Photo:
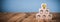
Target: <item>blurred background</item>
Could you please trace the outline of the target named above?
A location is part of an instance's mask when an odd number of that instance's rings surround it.
[[[46,3],[48,8],[49,8],[51,12],[60,12],[59,8],[60,10],[60,0],[1,0],[1,6],[0,11],[3,12],[38,12],[39,8],[41,8],[41,4],[44,3]]]

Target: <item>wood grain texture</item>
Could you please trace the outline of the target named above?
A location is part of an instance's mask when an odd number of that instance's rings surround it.
[[[25,12],[13,13],[9,12],[11,13],[7,12],[9,13],[5,12],[1,13],[0,11],[0,22],[37,22],[36,17],[37,16],[35,16],[37,12]],[[52,13],[53,15],[52,22],[60,22],[60,13]],[[43,20],[40,21],[45,22]]]

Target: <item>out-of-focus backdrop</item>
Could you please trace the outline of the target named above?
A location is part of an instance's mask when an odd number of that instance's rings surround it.
[[[1,11],[4,12],[38,12],[39,8],[41,8],[41,4],[44,3],[46,3],[48,8],[49,8],[51,12],[60,12],[59,7],[60,9],[60,0],[2,0],[2,6]]]

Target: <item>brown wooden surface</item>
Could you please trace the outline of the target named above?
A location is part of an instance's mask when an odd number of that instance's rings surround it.
[[[35,15],[36,15],[36,12],[32,12],[28,13],[30,12],[26,13],[27,12],[23,13],[25,12],[14,13],[10,12],[10,13],[5,12],[1,13],[0,11],[0,22],[37,22]],[[52,13],[53,15],[52,22],[60,22],[60,13]]]

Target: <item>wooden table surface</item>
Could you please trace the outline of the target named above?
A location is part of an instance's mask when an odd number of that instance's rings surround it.
[[[37,22],[37,21],[35,16],[37,12],[21,12],[15,13],[9,12],[11,13],[7,12],[0,12],[0,22]],[[53,14],[53,17],[51,22],[60,22],[60,13],[50,13]],[[42,21],[42,20],[41,19],[41,21]],[[44,21],[43,20],[43,22],[44,22]]]

